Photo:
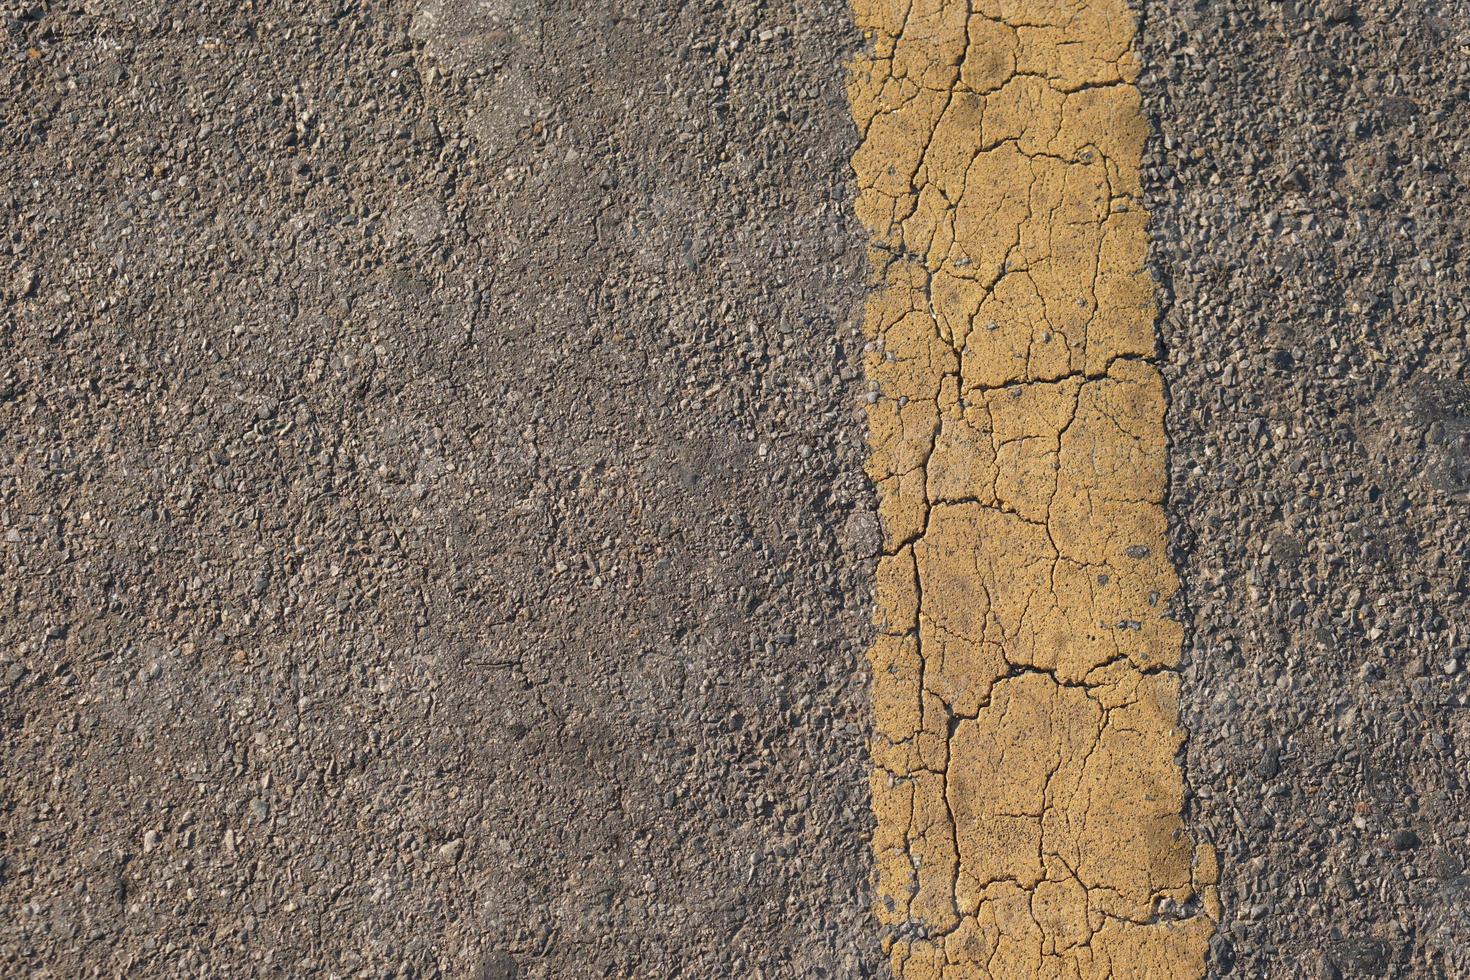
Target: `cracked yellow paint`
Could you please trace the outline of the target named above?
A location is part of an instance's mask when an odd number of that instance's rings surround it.
[[[859,216],[870,231],[873,284],[867,311],[871,475],[878,487],[884,545],[878,568],[878,635],[870,653],[875,714],[873,793],[879,917],[896,977],[1199,978],[1217,910],[1215,854],[1191,843],[1182,822],[1178,674],[1182,629],[1167,612],[1178,582],[1166,552],[1164,394],[1155,354],[1153,289],[1145,268],[1147,222],[1138,176],[1146,128],[1135,83],[1134,20],[1125,0],[852,0],[869,51],[851,66],[848,95],[863,140],[854,155]]]

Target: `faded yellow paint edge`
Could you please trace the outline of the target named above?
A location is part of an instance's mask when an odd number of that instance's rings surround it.
[[[1146,128],[1137,92],[1133,18],[1124,0],[852,0],[869,49],[849,67],[849,101],[862,138],[854,157],[858,214],[870,232],[870,296],[866,309],[870,474],[878,489],[884,544],[877,571],[877,637],[871,649],[877,916],[895,977],[1199,978],[1219,910],[1215,852],[1192,844],[1184,826],[1178,672],[1183,628],[1167,614],[1179,581],[1166,553],[1164,389],[1156,363],[1154,287],[1145,270],[1147,223],[1138,176]]]

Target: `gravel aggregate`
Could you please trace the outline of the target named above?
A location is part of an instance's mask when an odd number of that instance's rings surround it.
[[[1144,96],[1157,128],[1146,179],[1154,223],[1153,256],[1169,300],[1161,325],[1170,375],[1171,513],[1193,637],[1185,688],[1194,825],[1221,848],[1225,918],[1213,948],[1212,976],[1461,978],[1470,974],[1470,881],[1465,865],[1470,699],[1463,668],[1469,633],[1465,512],[1470,482],[1470,387],[1466,383],[1467,278],[1465,192],[1470,173],[1470,13],[1458,3],[1150,2],[1143,7]]]
[[[842,4],[471,2],[84,2],[3,4],[0,319],[0,708],[5,724],[0,812],[0,973],[12,976],[864,976],[879,955],[869,924],[865,650],[870,586],[857,357],[862,254],[848,212],[850,145],[840,60],[854,43]]]

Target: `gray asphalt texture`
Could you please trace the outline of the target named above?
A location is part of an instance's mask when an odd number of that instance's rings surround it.
[[[1221,849],[1225,918],[1213,949],[1212,976],[1470,978],[1470,879],[1466,868],[1470,807],[1470,617],[1465,514],[1470,498],[1470,388],[1467,381],[1467,183],[1470,179],[1470,7],[1451,3],[1231,0],[1144,6],[1145,101],[1158,129],[1148,172],[1154,260],[1172,299],[1161,322],[1171,399],[1171,512],[1193,635],[1184,685],[1193,825]]]
[[[0,173],[5,191],[0,378],[0,672],[3,751],[0,975],[41,977],[655,977],[858,976],[880,956],[869,921],[865,645],[873,533],[858,404],[862,255],[847,204],[851,141],[840,63],[854,43],[844,5],[501,3],[84,2],[5,3]]]
[[[855,50],[845,5],[431,0],[406,3],[11,1],[2,13],[0,298],[0,972],[7,976],[801,977],[882,975],[869,894],[865,647],[876,529],[861,460],[862,234],[851,217],[843,60]],[[1191,632],[1185,686],[1191,826],[1221,848],[1224,909],[1212,977],[1470,977],[1470,678],[1465,512],[1470,492],[1464,184],[1470,179],[1470,12],[1452,3],[1172,1],[1142,6],[1145,107],[1157,129],[1146,171],[1171,399],[1171,515]]]

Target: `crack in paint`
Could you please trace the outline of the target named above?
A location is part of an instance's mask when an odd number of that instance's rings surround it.
[[[870,651],[875,719],[872,748],[877,908],[893,970],[898,977],[1199,977],[1218,910],[1214,850],[1191,844],[1182,822],[1178,672],[1183,629],[1166,612],[1179,583],[1166,548],[1164,394],[1155,356],[1153,285],[1145,270],[1147,219],[1138,178],[1145,128],[1135,84],[1134,17],[1122,0],[852,0],[869,51],[850,66],[849,100],[862,140],[852,159],[859,191],[855,209],[870,232],[871,293],[866,312],[871,476],[878,488],[883,540],[877,575],[877,637]]]

